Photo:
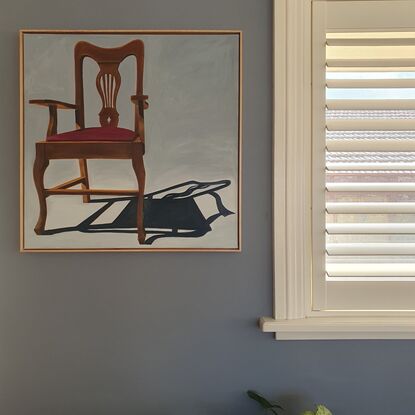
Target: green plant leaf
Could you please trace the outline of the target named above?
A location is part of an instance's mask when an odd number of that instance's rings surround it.
[[[269,409],[272,408],[273,404],[263,397],[254,391],[250,390],[248,390],[247,393],[248,396],[252,399],[259,403],[261,407],[265,409]]]
[[[273,414],[278,415],[277,411],[274,409],[279,409],[283,410],[283,409],[280,405],[273,403],[270,402],[265,398],[260,395],[254,391],[248,389],[247,394],[250,398],[254,400],[264,409],[266,409],[272,412]]]
[[[332,413],[329,409],[322,405],[317,405],[317,408],[316,415],[332,415]]]
[[[314,412],[310,411],[306,411],[305,413],[304,411],[302,415],[315,415]]]

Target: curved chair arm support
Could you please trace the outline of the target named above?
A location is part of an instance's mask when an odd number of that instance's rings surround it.
[[[48,137],[57,134],[57,109],[71,109],[78,110],[78,105],[68,103],[61,101],[46,99],[33,99],[28,101],[31,104],[44,106],[49,108],[49,122],[47,131],[46,136]]]
[[[133,103],[135,108],[135,127],[136,141],[141,141],[143,144],[145,140],[144,115],[144,110],[150,106],[147,101],[148,97],[147,95],[134,95],[130,97]]]

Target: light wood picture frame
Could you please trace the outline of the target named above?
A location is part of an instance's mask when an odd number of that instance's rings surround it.
[[[192,251],[241,252],[242,34],[240,30],[20,30],[20,252],[133,252]]]

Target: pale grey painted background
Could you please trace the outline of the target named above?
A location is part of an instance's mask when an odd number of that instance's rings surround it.
[[[237,248],[238,218],[238,146],[239,36],[234,34],[212,35],[143,35],[47,34],[25,33],[24,37],[25,155],[25,248]],[[138,245],[136,233],[83,233],[74,231],[40,236],[33,231],[38,215],[38,200],[32,177],[36,141],[43,140],[49,117],[47,108],[31,105],[28,99],[45,98],[74,102],[74,72],[73,53],[75,44],[82,39],[105,48],[120,46],[138,38],[145,44],[144,93],[149,96],[150,106],[145,115],[146,143],[146,193],[154,192],[192,180],[203,182],[230,180],[230,186],[218,192],[224,205],[236,214],[219,218],[212,223],[212,230],[200,238],[160,238],[150,245]],[[108,188],[135,189],[138,183],[129,160],[88,160],[90,183],[93,188]],[[84,205],[81,197],[59,197],[48,198],[48,214],[46,229],[75,226],[106,203]],[[120,65],[121,85],[117,101],[117,109],[120,115],[120,127],[134,129],[133,106],[129,98],[135,91],[135,63],[133,57],[129,57]],[[95,84],[99,66],[89,58],[84,60],[85,117],[87,128],[99,125],[98,115],[102,105]],[[50,163],[45,175],[46,186],[50,187],[79,176],[78,160],[55,160]],[[75,128],[74,111],[58,111],[58,132],[70,131]],[[211,194],[194,199],[206,218],[217,213],[215,201]],[[100,220],[107,223],[116,218],[128,202],[117,202]]]
[[[415,342],[398,341],[275,342],[270,335],[260,333],[256,326],[256,317],[272,313],[271,239],[271,0],[129,0],[109,1],[3,0],[0,18],[1,154],[1,188],[0,367],[0,413],[7,415],[191,415],[249,415],[259,413],[243,393],[247,388],[255,388],[274,398],[280,397],[295,415],[300,406],[323,400],[338,414],[408,415],[414,411]],[[245,30],[244,85],[245,90],[243,213],[244,246],[242,254],[18,254],[18,116],[17,29],[22,28],[232,28]]]

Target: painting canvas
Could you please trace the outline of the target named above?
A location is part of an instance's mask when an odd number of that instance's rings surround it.
[[[239,251],[241,246],[240,220],[241,120],[241,33],[237,31],[49,31],[21,30],[20,35],[21,165],[21,251],[28,251],[211,251]]]

